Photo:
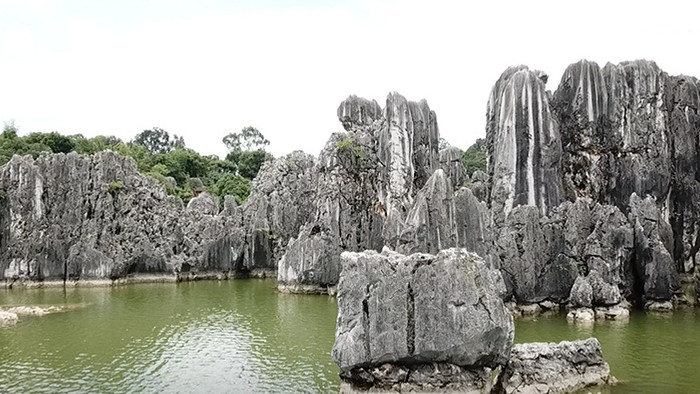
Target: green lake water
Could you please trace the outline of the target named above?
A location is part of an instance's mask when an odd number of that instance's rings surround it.
[[[336,300],[332,297],[279,294],[274,280],[237,280],[233,281],[168,284],[142,284],[110,288],[30,289],[0,290],[0,306],[23,305],[69,305],[76,309],[50,315],[21,317],[17,325],[0,328],[0,392],[21,393],[99,392],[202,393],[330,393],[338,391],[337,368],[330,358],[337,310]],[[628,324],[604,323],[589,328],[568,324],[563,315],[516,321],[516,342],[568,340],[598,336],[613,373],[621,382],[610,393],[688,393],[700,391],[700,319],[694,309],[689,308],[666,315],[633,314]]]

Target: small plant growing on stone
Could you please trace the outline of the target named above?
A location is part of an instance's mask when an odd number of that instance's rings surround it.
[[[109,188],[110,192],[114,192],[120,190],[124,188],[124,184],[122,181],[118,180],[110,183]]]

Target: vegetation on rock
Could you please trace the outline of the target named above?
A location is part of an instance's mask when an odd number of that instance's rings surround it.
[[[80,134],[70,135],[63,135],[57,132],[45,133],[31,133],[25,136],[19,136],[14,121],[6,122],[0,137],[0,166],[5,164],[15,155],[30,155],[37,157],[41,152],[58,153],[76,152],[87,155],[106,150],[111,150],[134,159],[140,172],[157,180],[163,185],[167,193],[182,199],[187,200],[193,196],[192,179],[198,179],[196,192],[207,191],[222,198],[226,195],[233,195],[239,204],[245,202],[251,190],[251,181],[257,174],[263,162],[273,159],[272,155],[263,149],[270,143],[257,129],[250,127],[244,128],[241,133],[231,133],[223,139],[230,151],[223,161],[216,156],[203,156],[186,146],[183,138],[169,133],[158,127],[142,131],[130,143],[113,136],[99,136],[87,138]],[[120,189],[114,182],[110,186],[110,190]]]
[[[467,171],[467,173],[470,177],[476,170],[486,171],[486,144],[484,138],[480,138],[464,152],[461,160]]]

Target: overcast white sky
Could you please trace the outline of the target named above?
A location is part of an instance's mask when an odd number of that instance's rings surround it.
[[[502,71],[510,65],[525,64],[550,74],[549,88],[554,90],[566,66],[584,57],[602,64],[644,58],[654,60],[668,73],[700,76],[700,14],[695,2],[663,1],[490,1],[486,2],[389,0],[359,1],[306,1],[124,0],[120,1],[0,0],[0,122],[14,120],[22,135],[32,131],[115,135],[129,141],[137,132],[156,126],[184,137],[187,145],[204,154],[225,154],[222,136],[252,124],[271,141],[270,151],[277,156],[299,149],[317,155],[331,133],[343,129],[336,116],[337,105],[350,94],[376,99],[383,108],[387,93],[394,90],[415,101],[425,98],[436,113],[442,137],[464,149],[484,133],[485,109],[490,89]]]

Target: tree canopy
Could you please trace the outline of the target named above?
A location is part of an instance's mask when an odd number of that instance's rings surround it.
[[[158,127],[154,127],[151,129],[147,129],[136,135],[132,141],[133,144],[145,147],[151,154],[164,154],[172,151],[176,149],[180,149],[185,147],[184,139],[176,135],[171,136],[168,132]]]
[[[486,171],[486,145],[484,139],[477,139],[475,143],[468,148],[463,154],[461,160],[463,164],[467,171],[467,173],[470,177],[476,170]]]
[[[270,142],[254,127],[246,127],[239,133],[232,133],[223,139],[230,151],[224,161],[215,156],[204,156],[187,147],[182,137],[171,134],[159,127],[154,127],[137,134],[132,141],[127,143],[114,136],[99,136],[87,138],[80,134],[64,135],[57,132],[45,133],[31,133],[25,136],[20,136],[14,122],[5,122],[0,138],[0,166],[9,161],[14,154],[38,156],[42,152],[65,153],[73,151],[82,154],[91,154],[105,150],[111,150],[134,159],[140,172],[156,179],[163,185],[168,193],[186,200],[203,189],[222,198],[226,195],[232,195],[240,205],[245,202],[251,190],[252,179],[256,176],[263,162],[273,157],[263,149]]]

